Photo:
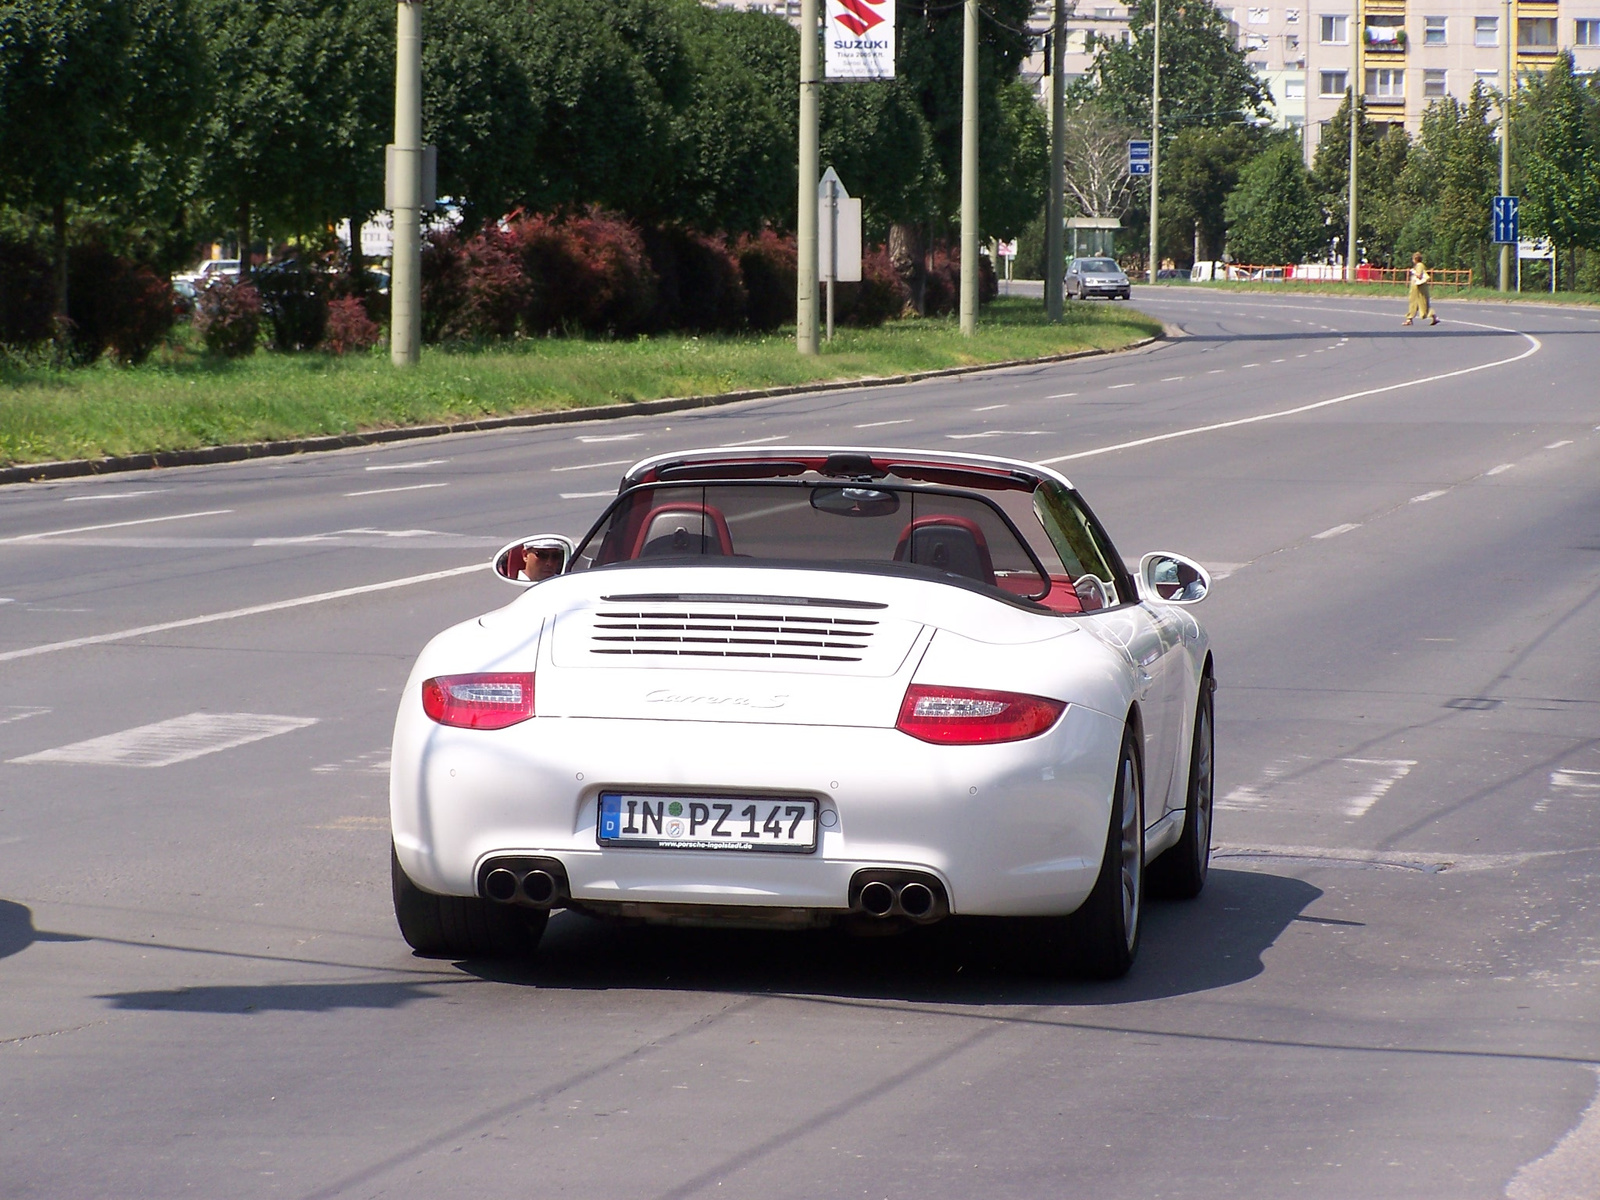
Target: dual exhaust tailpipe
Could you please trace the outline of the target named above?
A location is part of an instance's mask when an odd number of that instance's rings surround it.
[[[486,899],[499,904],[511,904],[538,909],[548,909],[565,905],[570,897],[570,889],[564,868],[558,860],[546,858],[499,858],[485,863],[479,873],[479,893]]]
[[[925,872],[879,869],[858,871],[851,881],[849,894],[850,908],[854,912],[878,919],[900,918],[921,924],[930,924],[943,919],[951,913],[948,898],[941,882],[934,876]]]

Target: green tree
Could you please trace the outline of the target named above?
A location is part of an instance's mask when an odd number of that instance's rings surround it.
[[[1528,235],[1548,237],[1559,251],[1565,251],[1570,286],[1576,285],[1576,249],[1600,243],[1600,158],[1589,134],[1593,94],[1574,76],[1571,52],[1562,52],[1547,71],[1528,80],[1516,106],[1520,119],[1514,135],[1523,181],[1522,227]]]
[[[1402,178],[1410,149],[1410,137],[1399,126],[1380,126],[1367,118],[1365,99],[1357,97],[1358,202],[1357,235],[1368,261],[1386,263],[1393,259],[1395,243],[1410,214],[1402,189]],[[1348,227],[1350,97],[1349,92],[1324,131],[1312,166],[1313,188],[1328,218],[1328,234],[1343,243]]]
[[[1227,231],[1225,203],[1239,181],[1240,171],[1264,145],[1263,135],[1256,127],[1239,124],[1218,127],[1190,126],[1180,130],[1162,150],[1161,242],[1182,262],[1178,247],[1192,247],[1197,240],[1201,259],[1219,258]]]
[[[1424,112],[1419,137],[1407,160],[1399,186],[1408,215],[1395,241],[1396,259],[1404,263],[1413,251],[1422,251],[1428,263],[1447,268],[1472,268],[1481,279],[1488,270],[1490,202],[1498,190],[1498,145],[1494,135],[1495,119],[1489,96],[1481,84],[1475,84],[1465,103],[1449,96],[1435,102]]]
[[[1255,157],[1241,170],[1237,187],[1229,196],[1224,210],[1228,223],[1228,247],[1235,261],[1262,264],[1296,263],[1322,247],[1324,240],[1323,214],[1314,196],[1298,143],[1286,139]]]
[[[1208,2],[1173,4],[1169,1],[1162,14],[1162,61],[1161,108],[1164,137],[1194,125],[1213,127],[1266,118],[1270,95],[1248,67],[1219,8]],[[1150,128],[1154,17],[1154,0],[1135,0],[1129,10],[1129,40],[1100,39],[1096,44],[1094,62],[1078,89],[1091,89],[1106,107],[1139,128]]]

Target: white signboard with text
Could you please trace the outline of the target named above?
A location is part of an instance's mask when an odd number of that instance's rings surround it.
[[[828,79],[886,80],[895,77],[895,0],[825,0],[824,31],[824,76]]]

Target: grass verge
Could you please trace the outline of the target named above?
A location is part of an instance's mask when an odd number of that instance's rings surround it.
[[[1271,282],[1267,281],[1214,281],[1194,284],[1179,282],[1171,286],[1197,291],[1206,291],[1353,296],[1405,300],[1408,288],[1403,284],[1353,283],[1302,281]],[[1432,297],[1435,304],[1460,299],[1509,303],[1555,304],[1592,307],[1600,304],[1600,294],[1582,292],[1559,292],[1555,293],[1530,291],[1501,293],[1495,288],[1473,286],[1462,290],[1435,286]]]
[[[1123,305],[1072,305],[1063,324],[1046,324],[1039,301],[1009,297],[985,307],[977,336],[963,339],[953,319],[906,320],[869,330],[842,329],[815,359],[796,355],[791,332],[762,336],[670,337],[617,341],[552,338],[473,348],[427,348],[418,370],[398,371],[383,352],[339,358],[319,353],[264,353],[229,362],[194,353],[192,344],[177,340],[137,369],[104,364],[82,369],[61,369],[0,360],[0,466],[333,434],[747,389],[881,376],[1095,349],[1114,349],[1160,332],[1161,323]]]

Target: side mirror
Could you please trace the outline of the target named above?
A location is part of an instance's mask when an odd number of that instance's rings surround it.
[[[1139,579],[1145,598],[1169,603],[1194,604],[1205,598],[1211,585],[1209,573],[1197,563],[1180,555],[1169,552],[1154,552],[1144,555],[1140,562]]]
[[[572,540],[562,535],[539,535],[514,541],[497,552],[492,561],[492,567],[496,575],[511,583],[525,587],[563,573],[567,570],[576,548]]]

